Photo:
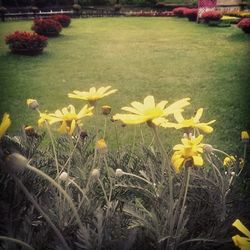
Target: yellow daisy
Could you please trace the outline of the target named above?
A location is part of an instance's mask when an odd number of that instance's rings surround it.
[[[184,138],[181,140],[183,144],[178,144],[172,149],[175,151],[172,157],[171,161],[174,167],[176,172],[179,173],[183,166],[188,162],[190,162],[195,166],[199,167],[203,165],[203,159],[201,155],[202,152],[203,154],[203,148],[204,144],[201,144],[202,138],[203,140],[203,135],[199,135],[197,138],[193,137],[194,138]]]
[[[88,92],[86,91],[82,91],[74,90],[73,93],[69,93],[68,96],[70,98],[80,99],[84,100],[89,101],[90,105],[94,105],[97,100],[101,99],[106,96],[110,95],[116,92],[118,90],[116,89],[110,90],[111,86],[106,86],[108,87],[101,87],[98,89],[94,88],[96,87],[91,87]]]
[[[224,158],[223,162],[223,166],[228,167],[236,163],[236,158],[235,157],[231,155],[232,156],[228,156]]]
[[[185,98],[178,101],[172,104],[167,107],[166,106],[168,102],[166,101],[162,101],[156,104],[153,96],[147,96],[142,103],[134,101],[131,104],[132,107],[123,107],[122,110],[132,113],[133,114],[117,114],[112,118],[115,120],[119,120],[126,124],[137,124],[148,123],[148,125],[154,124],[155,126],[173,127],[177,124],[174,123],[170,123],[165,117],[178,111],[183,111],[183,107],[184,107],[190,104],[189,102],[190,98]]]
[[[0,125],[0,140],[6,132],[10,125],[11,125],[11,121],[9,117],[9,114],[5,113],[4,113],[2,121]]]
[[[232,225],[235,227],[247,237],[243,237],[239,235],[237,235],[233,236],[232,239],[235,245],[241,249],[242,250],[249,250],[250,248],[250,231],[243,225],[239,219],[237,219]]]
[[[214,129],[210,126],[208,126],[216,121],[214,120],[206,123],[202,123],[201,124],[200,119],[203,113],[203,108],[199,108],[201,109],[198,109],[195,116],[190,119],[184,119],[181,112],[178,112],[174,113],[174,116],[177,122],[178,122],[177,129],[186,128],[196,128],[204,132],[205,133],[211,133],[213,130]]]
[[[88,107],[88,105],[86,105],[82,108],[78,114],[76,113],[75,108],[72,104],[67,107],[63,107],[62,111],[58,110],[54,111],[56,112],[48,115],[52,118],[49,120],[49,124],[53,124],[58,122],[62,123],[58,130],[60,133],[72,135],[75,129],[77,124],[82,126],[81,122],[82,118],[93,115],[92,111],[94,107]]]

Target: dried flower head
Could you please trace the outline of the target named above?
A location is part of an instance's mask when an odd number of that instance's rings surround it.
[[[32,99],[27,99],[27,101],[26,102],[29,108],[35,110],[33,109],[37,109],[39,106],[38,102],[36,101],[38,100]]]
[[[249,135],[247,131],[242,131],[241,134],[241,138],[242,142],[247,143],[249,142]]]
[[[96,149],[101,153],[107,153],[108,149],[108,147],[104,139],[99,139],[96,143]]]
[[[124,175],[125,173],[122,169],[118,168],[119,169],[116,169],[115,175],[116,177],[120,177]]]
[[[91,173],[91,177],[95,178],[96,179],[100,178],[100,170],[95,168],[96,169],[93,169]]]
[[[64,182],[68,180],[69,178],[69,176],[67,172],[64,171],[60,174],[59,179],[60,181],[64,181]]]
[[[105,115],[109,115],[111,112],[111,107],[107,105],[105,105],[101,107],[102,111],[102,114]]]

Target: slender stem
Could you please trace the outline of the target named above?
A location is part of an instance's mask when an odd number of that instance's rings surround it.
[[[145,182],[150,185],[152,185],[154,184],[146,179],[134,174],[130,173],[124,173],[124,175],[131,176],[141,180]]]
[[[104,126],[103,139],[105,139],[107,126],[107,118],[105,115],[104,122]]]
[[[70,184],[71,183],[80,191],[83,196],[83,198],[84,196],[89,203],[89,200],[82,188],[73,180],[70,180]]]
[[[98,177],[98,181],[101,187],[106,201],[107,205],[109,204],[109,201],[105,190],[102,182]]]
[[[0,236],[0,240],[8,241],[13,242],[22,246],[26,248],[31,250],[35,250],[35,249],[26,243],[20,240],[13,238],[5,236]]]
[[[56,166],[57,172],[57,176],[59,176],[59,165],[57,156],[56,149],[53,137],[49,126],[47,122],[48,121],[45,121],[46,127],[52,144],[52,147],[54,155]]]
[[[109,202],[111,202],[112,194],[113,187],[112,178],[111,179],[108,163],[106,157],[106,155],[104,155],[104,159],[105,165],[109,180],[110,184],[109,200]]]
[[[32,166],[27,164],[26,167],[28,169],[34,172],[38,175],[42,177],[48,181],[55,187],[56,187],[61,194],[64,195],[64,196],[68,202],[71,208],[73,213],[80,228],[81,229],[83,229],[84,228],[80,218],[78,214],[77,210],[72,200],[68,194],[65,191],[56,181],[46,174],[40,170]]]
[[[134,152],[135,144],[136,130],[136,125],[134,128],[134,133],[133,140],[132,149],[130,155],[129,161],[128,162],[128,166],[130,166],[130,161],[131,163],[132,156]]]
[[[71,250],[70,249],[64,238],[61,233],[55,225],[51,220],[48,215],[44,212],[37,202],[33,197],[31,194],[19,179],[15,176],[13,176],[14,179],[21,189],[26,196],[29,200],[34,206],[42,215],[44,218],[54,231],[57,236],[61,241],[65,249]]]
[[[185,185],[184,193],[183,197],[182,206],[180,210],[181,213],[179,218],[176,231],[176,235],[177,235],[180,228],[184,213],[186,205],[187,192],[188,192],[190,178],[190,174],[191,168],[189,167],[186,168],[186,174],[185,172],[186,177],[186,181],[184,185]]]

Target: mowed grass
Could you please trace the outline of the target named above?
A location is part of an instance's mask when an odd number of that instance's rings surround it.
[[[172,18],[121,18],[96,18],[72,20],[71,26],[63,31],[60,37],[49,39],[49,46],[42,55],[34,57],[21,56],[10,54],[4,42],[4,36],[8,33],[18,30],[29,31],[33,21],[23,21],[0,23],[0,85],[1,89],[0,106],[0,116],[5,112],[10,113],[12,120],[12,132],[16,131],[24,124],[36,124],[37,114],[27,109],[25,101],[28,98],[35,98],[39,101],[41,110],[54,111],[71,103],[80,108],[84,102],[67,98],[67,93],[73,90],[88,90],[92,85],[97,87],[110,85],[120,90],[115,94],[102,100],[100,104],[105,105],[111,105],[114,113],[120,111],[121,106],[126,106],[134,100],[142,101],[145,96],[153,94],[158,102],[167,99],[170,103],[188,96],[192,99],[192,104],[187,110],[187,114],[191,114],[198,108],[202,106],[205,110],[202,122],[216,119],[214,134],[207,136],[208,141],[219,147],[229,150],[236,149],[239,142],[240,131],[249,128],[250,74],[250,36],[245,34],[235,26],[228,28],[216,28],[189,22],[184,19]],[[122,135],[123,142],[131,143],[135,129],[130,127],[122,128],[118,126],[118,134]],[[167,130],[161,129],[162,135],[170,138],[170,143],[179,143],[181,134],[173,130]],[[98,118],[97,123],[90,119],[84,124],[89,130],[95,124],[103,129],[103,119]],[[108,133],[108,137],[112,141],[114,137],[114,131],[111,127]],[[149,130],[145,127],[143,131],[147,134]],[[137,137],[141,133],[137,128]],[[114,126],[108,122],[108,127]]]

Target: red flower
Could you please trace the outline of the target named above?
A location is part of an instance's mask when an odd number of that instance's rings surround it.
[[[41,35],[52,36],[58,36],[62,29],[62,27],[60,23],[54,20],[50,19],[34,19],[34,23],[32,27],[32,31],[33,30],[37,33]]]
[[[250,34],[250,18],[244,18],[236,25],[240,28],[246,33]]]
[[[206,21],[204,22],[215,21],[219,21],[222,17],[223,16],[221,12],[219,11],[218,11],[212,10],[214,11],[209,11],[205,12],[202,14],[202,18]]]
[[[176,7],[178,8],[174,8],[173,11],[174,15],[180,17],[184,17],[184,11],[185,11],[189,8],[183,7]]]
[[[57,16],[53,16],[52,19],[58,22],[63,26],[61,27],[68,27],[71,21],[71,18],[69,16],[65,15],[55,15]]]

